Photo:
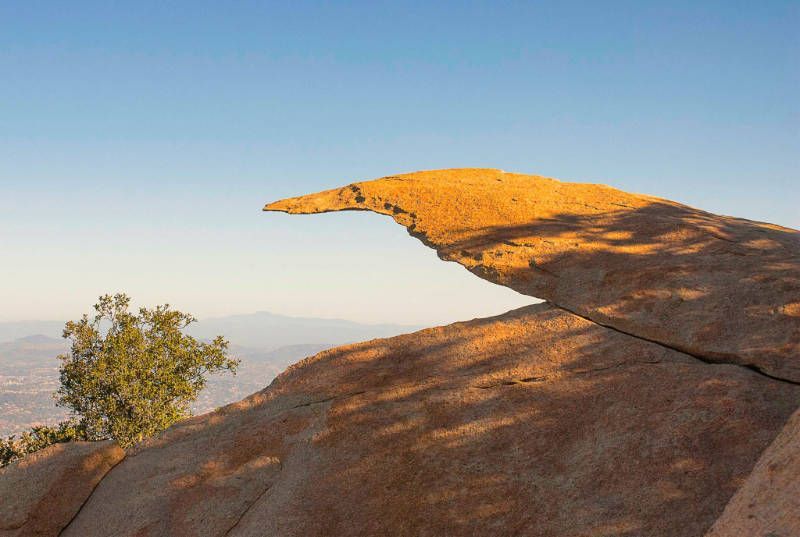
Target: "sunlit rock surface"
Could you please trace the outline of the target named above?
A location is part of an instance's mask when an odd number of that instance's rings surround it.
[[[268,204],[264,209],[298,214],[346,210],[367,210],[389,215],[437,252],[442,259],[458,262],[480,277],[551,302],[598,322],[715,361],[752,365],[774,376],[800,382],[800,232],[778,226],[712,214],[660,198],[627,193],[602,185],[571,183],[489,169],[459,169],[419,172],[356,183],[337,189]]]

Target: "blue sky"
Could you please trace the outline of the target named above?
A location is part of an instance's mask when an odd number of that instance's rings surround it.
[[[358,213],[297,217],[259,212],[266,201],[389,174],[432,168],[485,166],[576,181],[606,183],[622,189],[662,196],[714,211],[800,228],[800,103],[800,5],[797,1],[591,2],[6,2],[0,4],[0,203],[0,320],[59,319],[80,315],[101,292],[126,291],[143,304],[168,302],[203,317],[260,310],[381,322],[436,323],[501,312],[528,302],[528,298],[478,280],[456,265],[444,263],[386,218]]]

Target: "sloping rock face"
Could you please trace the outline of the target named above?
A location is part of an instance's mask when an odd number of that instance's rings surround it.
[[[110,442],[74,442],[67,444],[57,444],[35,453],[16,463],[0,470],[0,537],[49,536],[57,535],[71,520],[105,474],[124,457],[124,451]]]
[[[547,178],[485,169],[458,169],[420,172],[355,183],[342,188],[268,204],[265,210],[302,214],[344,210],[368,210],[391,216],[414,236],[436,249],[442,259],[458,262],[482,278],[546,300],[605,325],[679,349],[708,360],[751,365],[771,375],[800,382],[800,233],[778,226],[716,215],[663,199],[626,193],[603,185],[568,183]]]
[[[709,365],[677,351],[611,330],[545,303],[503,315],[325,351],[290,368],[265,390],[237,404],[181,423],[134,451],[106,477],[63,535],[170,536],[476,535],[599,536],[700,536],[707,531],[792,411],[800,404],[800,386],[775,381],[735,365]]]
[[[723,514],[707,537],[721,537],[758,536],[787,537],[800,535],[800,409],[793,416],[776,439],[759,460],[751,474],[726,508]]]

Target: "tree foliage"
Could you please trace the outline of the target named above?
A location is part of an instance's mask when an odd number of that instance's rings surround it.
[[[57,393],[57,405],[71,409],[90,440],[112,438],[123,447],[128,447],[163,430],[190,414],[190,406],[205,385],[207,374],[225,371],[235,372],[239,362],[228,355],[228,342],[219,336],[209,343],[200,342],[181,331],[196,320],[190,315],[170,309],[169,305],[158,306],[153,309],[140,308],[137,314],[129,312],[130,298],[123,294],[101,296],[92,317],[85,315],[77,322],[71,321],[66,324],[62,337],[72,340],[70,352],[61,356],[60,379],[61,385]]]
[[[0,467],[55,443],[77,440],[93,440],[114,439],[121,447],[128,447],[158,433],[191,413],[190,406],[204,387],[209,374],[228,371],[235,374],[239,361],[228,356],[228,343],[221,335],[209,343],[199,342],[182,331],[196,320],[190,315],[171,309],[168,304],[149,309],[141,308],[137,314],[129,311],[130,299],[126,294],[101,295],[92,316],[84,315],[80,320],[67,322],[62,336],[71,341],[70,351],[60,356],[60,387],[56,393],[57,405],[71,409],[72,418],[54,427],[45,426],[35,427],[21,435],[0,439]]]

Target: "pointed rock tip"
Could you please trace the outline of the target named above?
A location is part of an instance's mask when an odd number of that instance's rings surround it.
[[[266,212],[282,212],[290,214],[312,214],[348,210],[376,210],[362,205],[364,200],[361,196],[360,187],[365,182],[355,182],[343,187],[300,196],[283,199],[266,204],[262,210]],[[377,179],[367,181],[367,183],[378,183],[385,180],[401,180],[418,179],[431,180],[437,177],[446,178],[460,177],[464,178],[473,177],[497,176],[507,173],[503,170],[494,168],[451,168],[449,169],[424,170],[402,174],[385,176]],[[374,212],[382,212],[378,210]]]
[[[347,207],[342,195],[345,188],[329,190],[311,194],[283,199],[266,204],[262,209],[266,212],[282,212],[290,214],[312,214],[340,210]]]

